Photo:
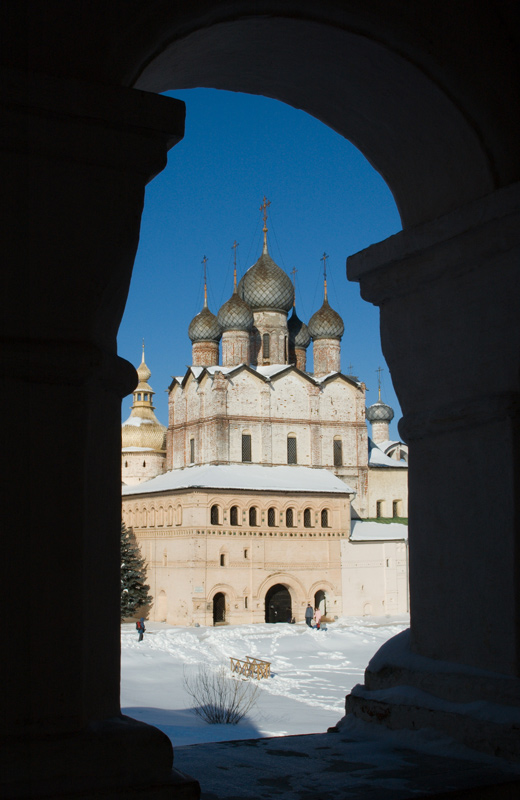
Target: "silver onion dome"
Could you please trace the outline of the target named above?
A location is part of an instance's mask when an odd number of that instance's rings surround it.
[[[252,311],[249,305],[235,291],[231,297],[220,309],[218,313],[218,322],[223,332],[235,330],[240,331],[250,331],[253,326],[254,320]]]
[[[212,313],[206,305],[205,305],[201,311],[194,317],[190,323],[188,330],[189,337],[193,343],[201,341],[210,341],[219,342],[222,334],[221,328],[216,316]]]
[[[294,300],[294,288],[289,276],[274,262],[265,248],[263,253],[254,265],[248,269],[240,281],[238,288],[238,295],[254,310],[270,310],[288,312],[292,307]]]
[[[308,327],[310,335],[313,340],[325,338],[341,340],[344,330],[344,324],[340,315],[333,309],[330,306],[327,299],[325,299],[322,306],[310,319]]]
[[[390,422],[394,416],[394,412],[391,407],[381,401],[380,400],[366,409],[366,418],[371,422],[383,421]]]
[[[287,323],[290,343],[294,346],[301,348],[306,348],[309,346],[311,339],[309,332],[308,326],[299,319],[299,318],[294,307],[293,311]]]

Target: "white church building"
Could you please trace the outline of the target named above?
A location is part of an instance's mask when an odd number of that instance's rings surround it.
[[[394,614],[408,611],[407,526],[398,522],[407,517],[407,446],[389,439],[389,425],[394,411],[381,400],[365,409],[365,383],[341,372],[341,340],[345,329],[342,318],[329,304],[325,277],[323,304],[306,325],[296,316],[293,282],[268,254],[265,214],[263,253],[237,284],[235,267],[233,294],[215,316],[208,308],[206,286],[203,307],[190,324],[188,333],[192,342],[192,366],[170,383],[168,428],[155,418],[149,370],[142,356],[130,416],[122,426],[123,521],[134,531],[148,566],[148,581],[154,601],[149,611],[150,619],[178,625],[301,621],[308,603],[320,607],[329,619],[343,615]],[[307,371],[307,349],[313,341],[313,372]],[[366,419],[372,424],[372,438],[368,434]]]

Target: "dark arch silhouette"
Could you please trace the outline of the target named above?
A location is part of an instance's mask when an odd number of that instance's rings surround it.
[[[290,622],[292,618],[292,605],[290,591],[282,584],[276,584],[268,590],[265,600],[265,620],[267,623]]]

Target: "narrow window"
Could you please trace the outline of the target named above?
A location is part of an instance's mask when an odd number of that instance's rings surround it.
[[[146,461],[143,461],[143,467],[146,467]]]
[[[294,512],[292,508],[288,508],[286,514],[286,523],[287,527],[294,527]]]
[[[190,463],[194,463],[195,461],[195,442],[194,438],[190,438]]]
[[[394,500],[392,504],[392,514],[394,518],[396,518],[400,516],[400,501],[398,500]]]
[[[251,434],[242,434],[242,462],[251,462],[252,458],[251,455]]]
[[[124,465],[126,469],[128,466],[128,461],[127,462],[126,460]]]
[[[288,358],[287,351],[287,337],[284,337],[284,363],[287,363]]]
[[[276,524],[275,519],[275,508],[271,506],[268,510],[268,526],[273,528]]]
[[[244,597],[244,608],[247,609],[248,607],[248,597],[246,597],[248,596]]]
[[[377,501],[376,504],[376,518],[381,518],[383,515],[383,501]]]
[[[329,516],[328,509],[323,509],[321,512],[321,524],[322,528],[328,528],[329,526]]]
[[[249,557],[249,550],[250,549],[246,548],[244,550],[244,559],[248,559]]]
[[[307,507],[304,511],[304,527],[308,528],[312,527],[311,522],[311,509]]]
[[[249,510],[249,525],[252,526],[256,526],[257,524],[257,508],[252,506]]]
[[[343,465],[342,446],[342,439],[335,439],[333,443],[333,452],[334,466],[339,467]]]
[[[211,507],[210,514],[210,521],[212,525],[218,525],[219,523],[219,510],[218,505],[214,505]]]
[[[297,464],[297,444],[296,437],[292,436],[288,436],[287,441],[287,464]]]
[[[230,510],[230,525],[234,526],[238,525],[238,507],[236,506],[232,506]]]
[[[225,554],[220,554],[220,566],[225,566]]]
[[[262,338],[263,340],[263,346],[262,344],[263,352],[263,358],[267,360],[270,356],[270,338],[268,333],[264,333]]]

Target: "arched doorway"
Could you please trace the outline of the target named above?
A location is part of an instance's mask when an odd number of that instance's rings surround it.
[[[265,620],[267,623],[290,622],[292,618],[292,605],[290,593],[284,585],[277,584],[268,590],[265,600]]]
[[[222,624],[226,622],[226,609],[225,596],[222,592],[218,592],[213,599],[213,625]]]
[[[314,607],[319,608],[322,613],[323,619],[326,615],[327,611],[327,599],[326,592],[322,590],[318,590],[315,594],[314,599]]]

